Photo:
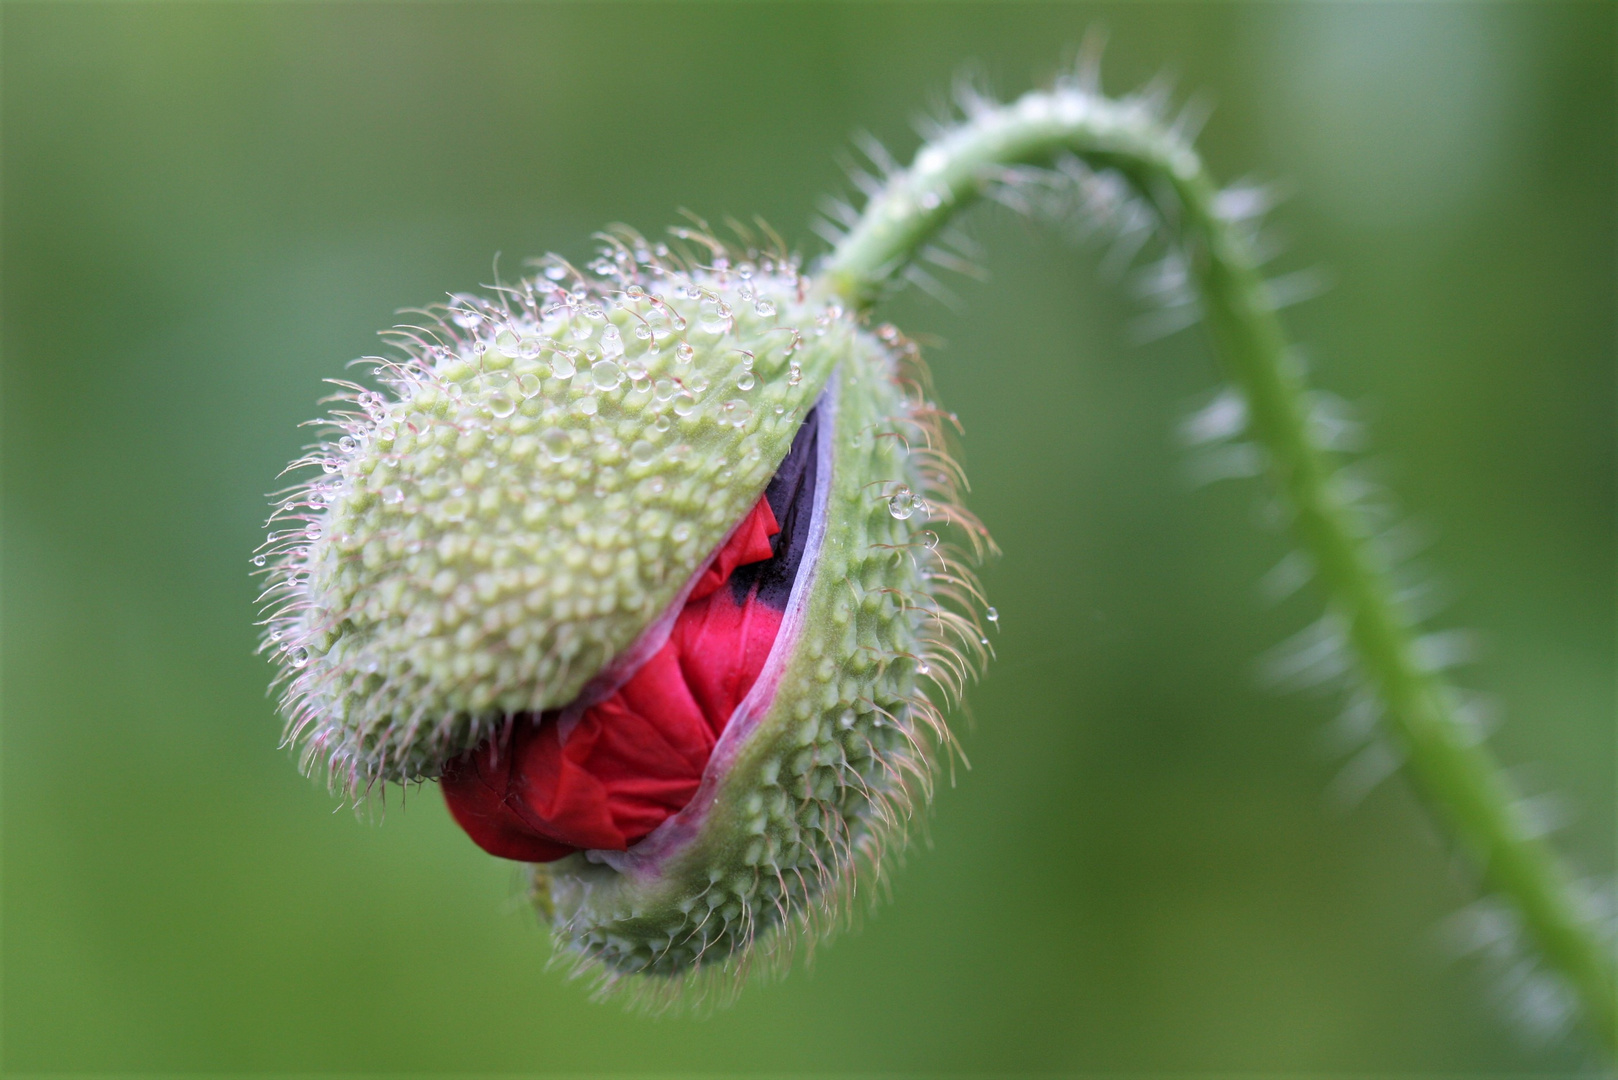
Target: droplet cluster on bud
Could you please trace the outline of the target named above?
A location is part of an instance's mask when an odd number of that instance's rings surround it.
[[[563,706],[660,615],[763,490],[832,368],[848,352],[855,325],[838,305],[810,301],[795,264],[777,259],[686,268],[631,236],[583,276],[560,262],[489,300],[466,295],[431,313],[431,325],[395,329],[404,358],[377,363],[385,393],[344,383],[331,440],[296,464],[318,470],[313,479],[284,494],[271,521],[268,647],[282,664],[291,736],[304,741],[307,762],[325,760],[334,781],[352,792],[382,780],[429,778],[513,714]]]

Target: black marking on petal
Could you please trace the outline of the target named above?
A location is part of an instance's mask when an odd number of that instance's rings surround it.
[[[795,437],[791,449],[767,487],[765,496],[781,530],[771,541],[776,553],[772,559],[739,567],[733,573],[729,583],[733,596],[739,604],[747,602],[750,593],[756,585],[758,600],[777,610],[785,609],[807,547],[817,471],[819,424],[817,407],[809,411]]]

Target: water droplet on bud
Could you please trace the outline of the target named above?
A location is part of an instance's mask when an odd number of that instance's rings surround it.
[[[902,486],[888,499],[888,509],[891,516],[899,520],[906,520],[912,516],[920,503],[920,501],[907,486]]]
[[[616,389],[622,382],[624,378],[624,370],[611,360],[603,359],[595,362],[591,368],[591,374],[594,385],[602,391],[610,391]]]

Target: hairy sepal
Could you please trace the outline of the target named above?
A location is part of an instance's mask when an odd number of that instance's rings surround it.
[[[902,848],[908,823],[930,796],[937,752],[954,744],[940,714],[986,657],[975,580],[941,532],[956,529],[978,553],[988,541],[980,526],[955,503],[960,473],[947,453],[914,348],[890,328],[855,335],[821,407],[823,497],[817,492],[813,545],[761,684],[769,684],[755,716],[744,703],[720,742],[693,803],[625,854],[586,852],[534,870],[535,896],[553,921],[559,956],[609,989],[627,984],[652,1006],[686,1003],[712,989],[725,997],[755,968],[780,969],[800,939],[812,940],[840,925],[860,892],[870,892],[890,855]]]
[[[573,702],[614,658],[623,658],[678,603],[688,582],[761,494],[835,363],[849,354],[856,327],[838,304],[811,299],[794,263],[784,261],[689,267],[620,244],[621,258],[602,261],[593,277],[556,269],[501,292],[495,301],[466,296],[428,314],[434,324],[395,331],[405,358],[378,363],[386,394],[343,383],[332,437],[296,463],[322,472],[281,497],[262,556],[270,563],[265,646],[280,663],[289,741],[302,743],[305,768],[324,768],[334,785],[354,795],[378,782],[428,779],[518,713],[536,713]]]

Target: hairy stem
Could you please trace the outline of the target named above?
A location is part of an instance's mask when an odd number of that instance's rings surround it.
[[[1185,259],[1218,355],[1246,401],[1248,432],[1265,450],[1273,480],[1289,504],[1297,537],[1310,555],[1365,682],[1380,697],[1384,727],[1403,756],[1403,769],[1478,863],[1489,885],[1512,903],[1544,958],[1572,987],[1591,1026],[1610,1050],[1618,1046],[1618,1005],[1611,959],[1564,867],[1519,811],[1520,804],[1498,764],[1457,719],[1455,692],[1422,661],[1413,621],[1402,613],[1387,571],[1372,552],[1368,528],[1335,479],[1335,469],[1311,432],[1308,388],[1292,357],[1270,293],[1244,234],[1219,213],[1218,190],[1189,144],[1145,99],[1109,100],[1079,84],[1028,94],[1009,106],[969,103],[967,120],[923,146],[909,169],[892,173],[820,269],[819,286],[858,308],[872,305],[951,217],[1023,166],[1043,166],[1066,155],[1121,176],[1154,208],[1166,238]]]

